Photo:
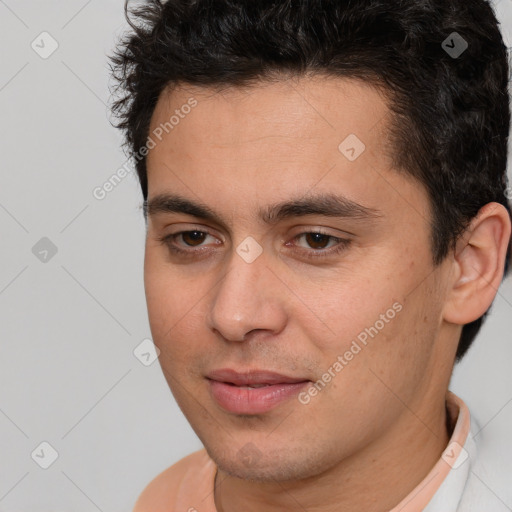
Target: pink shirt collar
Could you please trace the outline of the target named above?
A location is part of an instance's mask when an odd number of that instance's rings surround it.
[[[424,479],[394,508],[389,512],[433,512],[439,510],[455,510],[468,476],[469,464],[464,464],[468,456],[465,446],[470,430],[470,412],[463,400],[450,391],[447,391],[446,400],[446,405],[451,425],[455,424],[451,438],[441,457]],[[446,500],[455,500],[452,507]],[[441,496],[440,489],[443,497],[441,502]],[[447,485],[449,479],[451,485]],[[440,509],[438,505],[442,505]]]

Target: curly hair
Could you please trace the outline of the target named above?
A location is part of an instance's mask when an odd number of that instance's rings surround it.
[[[160,95],[165,88],[183,83],[214,88],[256,86],[260,81],[276,79],[284,73],[301,76],[307,73],[364,80],[386,91],[392,116],[390,131],[395,169],[412,176],[426,188],[432,210],[431,241],[433,262],[436,266],[443,261],[482,206],[490,202],[501,203],[512,215],[507,193],[507,146],[510,123],[508,56],[494,11],[487,0],[240,0],[151,0],[132,9],[126,0],[125,15],[130,27],[111,56],[111,72],[115,82],[112,112],[125,136],[125,144],[131,157],[138,155],[135,164],[143,195],[147,199],[147,179],[146,158],[139,155],[138,150],[146,144],[151,118]],[[463,327],[456,355],[456,362],[464,356],[480,329],[487,313]],[[468,44],[462,55],[451,55],[445,47],[455,45],[453,37]],[[512,249],[509,242],[504,275],[508,273]]]

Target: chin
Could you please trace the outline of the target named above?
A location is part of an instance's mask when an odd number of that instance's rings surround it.
[[[222,450],[217,447],[206,447],[207,452],[217,465],[220,470],[232,477],[247,480],[261,482],[283,482],[304,479],[316,475],[326,469],[319,459],[312,460],[308,454],[299,449],[294,457],[287,446],[280,449],[268,449],[264,452],[257,449],[255,445],[249,442],[237,451],[233,449]]]

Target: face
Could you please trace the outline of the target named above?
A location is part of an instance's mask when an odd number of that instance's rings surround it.
[[[404,419],[404,402],[412,409],[428,411],[427,399],[444,387],[452,367],[439,369],[439,361],[447,357],[442,314],[447,266],[432,267],[429,202],[423,187],[392,167],[387,138],[389,112],[384,96],[362,82],[344,79],[311,77],[218,92],[196,87],[181,87],[161,95],[149,128],[155,142],[148,156],[148,212],[145,263],[145,287],[153,341],[161,351],[159,359],[164,375],[183,413],[219,467],[231,475],[259,480],[296,479],[320,473],[382,438]]]

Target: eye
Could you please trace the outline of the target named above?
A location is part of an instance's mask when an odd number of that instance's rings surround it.
[[[191,246],[193,247],[198,246],[206,239],[208,235],[207,233],[195,230],[196,231],[189,231],[183,232],[178,234],[187,246]]]
[[[215,244],[221,243],[220,241],[205,231],[197,230],[189,230],[162,236],[157,238],[158,241],[167,246],[167,247],[171,252],[179,254],[188,254],[196,252],[193,248],[196,247],[202,248],[205,242],[209,237],[213,239]],[[184,243],[179,243],[180,239]]]
[[[347,248],[350,244],[352,240],[341,238],[319,231],[301,233],[293,238],[292,241],[295,241],[303,239],[306,245],[290,244],[299,248],[299,252],[307,258],[316,258],[327,257],[341,252]],[[288,242],[286,245],[289,246]]]
[[[303,233],[296,238],[304,237],[305,242],[307,243],[310,248],[315,249],[325,249],[331,241],[336,241],[335,237],[318,232],[312,232],[308,233]]]

